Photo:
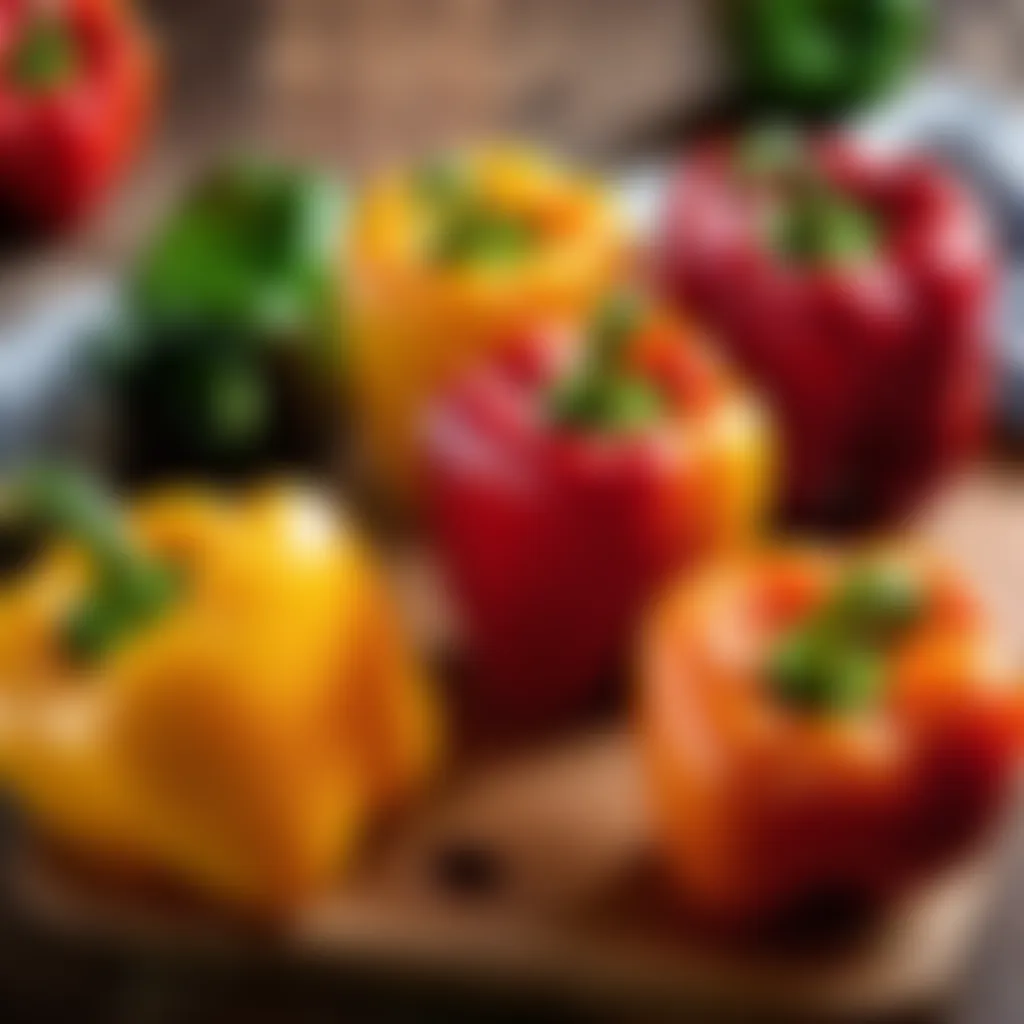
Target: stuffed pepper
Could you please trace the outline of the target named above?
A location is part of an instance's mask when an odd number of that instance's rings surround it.
[[[1024,694],[1021,677],[962,578],[925,551],[882,545],[844,558],[818,550],[786,550],[728,563],[671,589],[647,622],[639,657],[639,739],[665,863],[689,906],[722,922],[746,925],[791,919],[822,905],[872,908],[955,860],[990,830],[1010,790],[1024,740]]]
[[[922,158],[870,156],[850,142],[834,139],[811,141],[777,130],[705,146],[683,167],[670,194],[657,256],[659,277],[669,295],[706,318],[728,350],[773,403],[785,440],[786,504],[796,520],[836,526],[875,524],[910,511],[922,494],[978,443],[984,432],[989,389],[988,321],[994,270],[992,249],[977,207],[936,164]]]
[[[429,407],[424,432],[426,501],[444,569],[460,611],[471,668],[471,702],[509,724],[540,725],[580,707],[625,651],[640,608],[668,573],[747,540],[757,531],[769,494],[771,445],[762,411],[711,355],[695,325],[670,316],[637,296],[618,295],[602,304],[586,330],[556,339],[540,329],[515,340],[453,385]]]
[[[383,177],[370,185],[355,214],[346,264],[347,311],[350,334],[347,369],[363,443],[377,478],[392,495],[407,501],[414,496],[416,422],[424,403],[436,387],[527,322],[546,317],[574,317],[601,293],[622,261],[623,245],[617,221],[605,193],[595,183],[536,153],[506,147],[478,150]]]
[[[153,55],[132,7],[121,0],[66,0],[60,3],[42,3],[31,0],[1,0],[0,5],[0,209],[6,217],[18,223],[49,228],[62,227],[87,215],[122,173],[137,150],[151,113],[155,81]]]
[[[170,491],[142,501],[125,523],[91,487],[48,469],[18,483],[7,499],[55,531],[55,541],[0,593],[0,777],[42,834],[91,863],[171,884],[220,904],[260,913],[277,913],[331,883],[370,826],[411,798],[428,778],[438,751],[438,726],[431,700],[368,558],[353,533],[311,493],[279,484],[233,499],[191,490]]]
[[[118,466],[132,479],[171,474],[257,474],[283,466],[317,468],[330,462],[334,437],[338,436],[333,385],[340,333],[334,275],[334,251],[344,206],[338,186],[320,175],[274,163],[236,160],[211,169],[188,189],[139,256],[123,288],[121,313],[113,328],[100,341],[95,362],[116,423]]]

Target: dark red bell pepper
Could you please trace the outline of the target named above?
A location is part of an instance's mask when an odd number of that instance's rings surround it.
[[[87,214],[120,175],[135,152],[150,115],[154,86],[154,62],[145,35],[130,5],[117,0],[0,0],[0,208],[7,219],[34,227],[56,228],[75,222]]]
[[[693,326],[638,306],[633,318],[608,310],[586,338],[545,329],[514,341],[456,383],[433,403],[425,420],[425,479],[429,509],[442,560],[465,626],[470,666],[470,704],[493,720],[526,727],[549,723],[582,705],[627,646],[638,611],[667,574],[711,552],[753,535],[759,523],[770,478],[770,441],[759,409],[712,358]]]
[[[784,434],[785,503],[792,518],[807,523],[846,527],[875,524],[904,514],[984,436],[990,384],[988,320],[995,266],[992,247],[980,213],[968,195],[937,164],[924,158],[872,156],[851,141],[831,138],[810,141],[777,133],[708,143],[683,165],[670,189],[656,248],[656,273],[670,298],[706,319],[730,354],[769,397]]]

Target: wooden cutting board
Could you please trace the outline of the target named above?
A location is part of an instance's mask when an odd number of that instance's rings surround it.
[[[997,842],[845,945],[785,952],[729,947],[692,928],[674,911],[653,860],[648,825],[627,732],[621,724],[596,722],[565,738],[518,750],[490,750],[461,767],[432,804],[368,854],[356,876],[324,900],[299,912],[273,936],[271,960],[318,965],[327,972],[366,968],[407,985],[419,977],[455,993],[472,989],[495,999],[528,994],[552,1005],[631,1017],[643,1010],[725,1009],[750,1016],[770,1011],[817,1021],[903,1012],[939,1002],[955,987],[1003,870]],[[55,865],[26,845],[12,862],[8,880],[23,910],[46,932],[115,945],[130,957],[186,949],[194,956],[229,950],[243,960],[253,951],[253,932],[179,904],[103,885]],[[953,489],[921,529],[971,573],[1003,622],[1019,638],[1024,614],[1024,477],[990,466]],[[423,568],[405,565],[400,587],[422,629],[435,636],[441,625]]]

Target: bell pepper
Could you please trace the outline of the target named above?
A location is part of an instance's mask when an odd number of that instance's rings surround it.
[[[657,272],[667,294],[708,321],[729,353],[772,403],[784,437],[785,503],[789,516],[802,523],[845,527],[874,525],[906,514],[954,466],[976,448],[986,431],[991,385],[988,321],[996,259],[977,205],[938,166],[924,158],[870,155],[851,141],[835,138],[810,139],[776,130],[705,144],[681,169],[669,196],[658,245]]]
[[[269,163],[233,161],[210,170],[190,188],[143,251],[124,286],[122,314],[98,349],[99,381],[110,397],[117,426],[120,465],[131,478],[200,472],[254,473],[282,464],[318,466],[329,461],[331,439],[337,435],[332,387],[341,336],[334,279],[334,250],[344,207],[336,185],[318,175]]]
[[[782,923],[824,906],[875,909],[957,861],[992,829],[1011,789],[1024,741],[1024,694],[1019,673],[963,578],[929,552],[896,544],[882,544],[845,556],[822,549],[785,549],[734,560],[671,587],[646,622],[638,660],[638,739],[663,860],[685,903],[711,920],[742,927]]]
[[[732,24],[740,75],[752,102],[794,115],[836,116],[879,96],[907,70],[923,39],[928,5],[922,0],[732,0]]]
[[[542,727],[583,707],[626,650],[640,609],[669,573],[748,540],[757,531],[771,488],[771,443],[761,410],[714,359],[695,325],[664,313],[642,298],[622,295],[601,304],[589,327],[560,338],[558,328],[537,328],[515,339],[448,387],[428,408],[424,432],[424,479],[428,516],[465,633],[469,667],[469,711],[518,728]]]
[[[65,0],[59,3],[41,3],[34,0],[4,0],[0,5],[0,208],[6,218],[34,227],[61,228],[85,217],[121,175],[136,152],[151,115],[155,85],[154,60],[149,43],[131,6],[121,0]]]
[[[201,490],[170,490],[141,501],[125,523],[89,489],[49,472],[29,488],[18,483],[19,504],[45,512],[64,535],[0,594],[0,777],[41,832],[86,860],[171,884],[217,904],[257,913],[281,913],[329,884],[354,853],[368,828],[409,800],[428,779],[438,754],[438,720],[423,677],[401,633],[376,574],[356,536],[313,493],[278,484],[232,499]]]
[[[349,342],[347,372],[362,443],[382,490],[413,504],[416,494],[416,431],[423,405],[439,385],[531,320],[550,316],[570,318],[582,311],[605,289],[623,259],[623,238],[609,200],[597,184],[537,153],[505,146],[478,150],[382,177],[371,184],[355,210],[345,269]]]

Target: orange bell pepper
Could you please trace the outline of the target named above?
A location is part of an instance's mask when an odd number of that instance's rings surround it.
[[[384,176],[371,184],[354,211],[345,268],[345,311],[349,332],[348,373],[361,436],[379,480],[395,495],[405,500],[415,496],[415,440],[420,410],[439,384],[526,324],[549,318],[573,318],[604,290],[624,261],[624,243],[618,220],[603,190],[595,183],[535,152],[505,146],[476,150],[449,161]]]
[[[83,856],[168,880],[216,901],[260,911],[281,909],[327,885],[358,844],[368,825],[412,796],[429,776],[438,752],[438,721],[423,678],[400,634],[371,564],[355,536],[315,496],[287,486],[273,486],[236,501],[188,490],[164,493],[141,503],[129,519],[132,557],[170,567],[177,581],[172,595],[99,644],[84,650],[68,627],[99,594],[125,594],[128,583],[109,589],[109,564],[98,570],[76,543],[58,546],[0,596],[0,774],[39,829]]]
[[[988,831],[1008,794],[1024,739],[1024,701],[1018,672],[1002,650],[985,616],[960,577],[925,552],[896,547],[872,549],[850,559],[817,551],[785,551],[719,567],[669,593],[651,615],[641,648],[639,671],[639,742],[665,863],[687,902],[706,915],[735,924],[765,923],[811,906],[824,897],[852,897],[862,906],[875,906],[950,862]]]

